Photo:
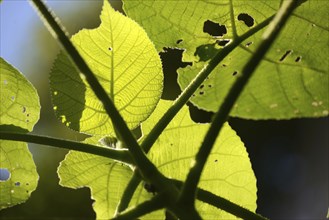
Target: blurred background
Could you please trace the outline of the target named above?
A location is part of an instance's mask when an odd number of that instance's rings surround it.
[[[255,121],[232,118],[228,121],[244,142],[250,155],[251,161],[258,181],[258,207],[257,212],[271,219],[279,219],[314,220],[325,219],[329,205],[328,159],[329,133],[329,117],[316,119],[297,119],[286,121]],[[32,83],[37,88],[41,101],[42,110],[40,120],[36,126],[33,133],[80,140],[81,136],[58,122],[52,110],[48,80],[48,76],[54,59],[59,51],[57,43],[48,32],[29,3],[24,0],[4,0],[0,6],[0,53],[3,58],[22,72]],[[38,188],[26,203],[0,211],[0,219],[95,219],[95,214],[92,209],[92,202],[89,189],[85,188],[77,190],[70,189],[59,186],[56,171],[59,163],[68,151],[39,145],[28,144],[34,159],[40,176]],[[47,5],[52,8],[65,26],[71,35],[83,28],[96,28],[100,23],[99,16],[101,9],[102,1],[82,0],[48,0]],[[186,65],[181,62],[181,51],[166,48],[165,52],[160,53],[164,65],[165,79],[165,86],[164,99],[174,99],[180,90],[175,84],[167,86],[175,81],[177,68]],[[211,117],[211,113],[201,111],[189,104],[192,117],[195,121],[206,122]],[[110,0],[113,7],[121,11],[122,3],[117,0]]]

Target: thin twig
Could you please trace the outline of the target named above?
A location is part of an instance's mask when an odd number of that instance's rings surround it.
[[[79,151],[109,158],[133,165],[133,162],[130,154],[127,149],[114,149],[102,147],[95,145],[88,144],[79,142],[51,137],[37,135],[9,132],[0,131],[0,139],[6,140],[26,142],[44,145],[59,148]]]
[[[268,25],[273,18],[275,16],[273,15],[262,22],[255,27],[235,39],[229,44],[217,53],[210,61],[197,75],[189,84],[180,95],[174,102],[173,104],[156,124],[145,138],[141,144],[141,145],[145,152],[148,152],[157,139],[158,137],[179,111],[186,103],[207,77],[225,57],[237,47],[245,40],[249,37],[256,33]]]

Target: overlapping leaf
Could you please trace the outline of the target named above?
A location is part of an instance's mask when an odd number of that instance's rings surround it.
[[[122,193],[132,174],[131,169],[124,165],[107,158],[85,153],[74,151],[70,151],[62,162],[58,170],[61,185],[67,187],[73,188],[75,189],[83,187],[89,187],[91,190],[91,195],[95,202],[93,206],[97,219],[110,219],[114,214],[118,202],[121,198]],[[98,144],[97,138],[90,138],[85,142],[92,144]]]
[[[329,25],[324,18],[328,18],[329,2],[325,1],[307,1],[298,8],[277,40],[258,68],[255,74],[239,99],[230,115],[244,118],[261,119],[285,119],[303,117],[317,117],[329,115],[328,88],[329,62],[327,58],[329,54],[328,46],[329,40]],[[184,56],[184,61],[193,61],[193,65],[179,70],[179,84],[183,89],[204,66],[215,53],[220,52],[226,40],[231,41],[257,25],[274,14],[279,7],[280,1],[254,1],[164,1],[134,1],[124,0],[126,13],[140,23],[149,34],[151,39],[155,41],[158,51],[165,47],[177,47],[185,49]],[[263,30],[247,39],[221,62],[205,82],[193,96],[191,101],[200,108],[210,111],[216,111],[226,95],[230,87],[241,72],[242,68],[259,44]],[[212,31],[208,31],[211,22],[212,22]],[[216,35],[216,31],[221,33]]]
[[[5,180],[0,180],[0,210],[6,208],[25,202],[30,196],[32,192],[36,189],[38,180],[38,176],[34,162],[31,154],[29,151],[26,143],[16,142],[10,141],[0,140],[0,172],[8,172],[9,178]]]
[[[32,85],[21,73],[8,63],[4,59],[0,58],[1,71],[0,72],[0,88],[1,92],[0,97],[1,97],[0,120],[0,125],[14,125],[20,127],[25,130],[32,131],[33,127],[39,119],[40,112],[40,108],[39,99],[37,93],[35,89]]]
[[[27,79],[16,69],[0,57],[0,84],[1,103],[0,110],[0,130],[5,131],[25,132],[32,131],[33,127],[39,118],[40,110],[39,98],[35,89]],[[27,147],[27,143],[0,140],[0,209],[6,208],[25,202],[37,186],[38,176],[32,156]]]
[[[200,183],[200,187],[228,199],[233,202],[249,209],[255,212],[256,206],[256,180],[245,148],[240,139],[227,123],[225,124],[214,146],[202,175]],[[178,179],[184,181],[189,170],[192,161],[200,146],[205,134],[209,127],[209,124],[198,124],[193,122],[190,118],[188,108],[184,107],[172,121],[161,135],[149,153],[149,157],[157,166],[161,172],[171,178]],[[204,219],[231,219],[233,216],[223,211],[210,206],[204,203],[199,202],[196,207]],[[144,134],[148,134],[151,129],[167,109],[171,106],[171,102],[161,100],[154,113],[150,117],[142,126]],[[150,198],[153,193],[147,193],[141,185],[135,195],[135,201],[139,202],[144,199]],[[155,215],[144,219],[160,219],[157,212]]]
[[[200,187],[230,200],[253,211],[256,209],[256,180],[246,151],[240,139],[230,127],[226,124],[223,129],[209,158],[209,160],[201,178]],[[121,197],[123,191],[132,173],[130,169],[126,166],[109,159],[88,154],[71,151],[60,165],[59,172],[60,180],[61,185],[68,187],[75,188],[87,187],[91,188],[92,198],[95,199],[94,209],[98,219],[106,219],[113,216],[116,206]],[[174,119],[162,134],[149,154],[151,159],[166,176],[176,179],[184,180],[189,169],[191,161],[194,157],[209,126],[208,124],[196,124],[190,119],[188,110],[185,106],[181,111]],[[168,108],[171,104],[171,102],[161,100],[158,106],[150,117],[142,124],[144,134],[148,134],[150,130]],[[198,202],[197,208],[205,219],[226,218],[231,218],[231,215],[223,211],[210,206],[204,203]],[[142,202],[151,198],[153,194],[146,191],[142,183],[135,193],[129,206],[135,206]],[[141,219],[164,219],[164,211],[159,211],[151,213]],[[97,139],[89,139],[90,143],[97,144]]]
[[[101,15],[101,24],[98,28],[91,30],[83,30],[73,36],[72,41],[95,74],[100,82],[114,102],[130,128],[136,127],[141,121],[145,120],[154,109],[160,97],[162,90],[162,82],[163,78],[161,61],[153,45],[142,28],[135,22],[112,9],[108,1],[104,1],[104,5]],[[101,103],[84,80],[80,78],[79,74],[72,65],[65,54],[60,54],[54,65],[50,78],[52,90],[52,95],[54,106],[56,113],[63,123],[76,130],[92,134],[103,134],[105,135],[113,133],[113,129],[110,120]]]

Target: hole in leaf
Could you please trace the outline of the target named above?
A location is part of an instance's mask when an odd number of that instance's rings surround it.
[[[231,40],[218,40],[216,41],[219,46],[223,46],[223,47],[227,45],[230,41]]]
[[[237,75],[238,72],[236,71],[235,70],[232,74],[233,76]]]
[[[29,113],[25,116],[29,117],[31,115]]]
[[[15,182],[15,186],[20,186],[20,182]]]
[[[248,44],[247,42],[245,46],[248,47],[254,43],[252,42],[248,42]]]
[[[175,100],[181,92],[181,90],[177,82],[177,69],[179,68],[183,68],[187,66],[193,64],[190,62],[182,62],[182,54],[184,50],[179,49],[167,48],[163,48],[164,51],[159,53],[161,60],[162,60],[164,76],[164,86],[162,95],[161,99],[171,100]]]
[[[184,40],[180,39],[176,41],[176,44],[179,44]]]
[[[228,66],[226,64],[222,64],[223,68],[224,67]]]
[[[22,108],[22,113],[25,113],[26,111],[26,107],[24,105]]]
[[[210,84],[207,86],[210,88],[213,86]]]
[[[215,159],[214,163],[215,161],[215,163],[219,161],[216,159]]]
[[[204,88],[204,84],[203,84],[199,87],[200,89]]]
[[[212,21],[208,20],[204,22],[203,31],[204,32],[209,34],[214,37],[217,37],[222,36],[227,33],[227,30],[225,25],[221,25]]]
[[[0,168],[0,182],[3,181],[3,182],[8,180],[9,179],[11,174],[10,173],[8,169],[4,168]]]
[[[199,94],[202,95],[204,94],[204,91],[200,91]]]
[[[110,50],[108,51],[112,51],[112,47],[107,48]]]
[[[249,27],[252,27],[254,24],[254,19],[248,14],[244,13],[240,13],[238,16],[238,20],[241,21],[243,21],[245,24],[246,25]]]
[[[281,62],[284,61],[285,58],[292,53],[292,50],[287,50],[289,51],[286,51],[284,55],[281,57],[279,61]]]
[[[203,110],[200,109],[195,106],[190,102],[188,102],[187,105],[188,105],[191,118],[194,122],[201,123],[207,123],[211,122],[212,116],[215,114],[212,112],[210,112]]]
[[[302,58],[302,56],[298,56],[295,60],[295,62],[300,62]]]

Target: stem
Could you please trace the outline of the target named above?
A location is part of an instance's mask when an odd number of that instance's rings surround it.
[[[174,117],[190,98],[193,94],[207,77],[225,57],[244,41],[246,39],[256,33],[262,29],[270,23],[274,16],[271,16],[262,22],[258,25],[237,38],[225,47],[214,56],[210,61],[197,75],[184,90],[180,95],[174,102],[173,104],[168,110],[162,117],[155,126],[145,138],[141,144],[141,145],[145,152],[148,152],[157,139],[158,137]]]
[[[54,16],[47,8],[41,0],[31,0],[38,12],[40,12],[45,24],[47,24],[48,28],[55,38],[60,42],[62,47],[67,53],[71,60],[79,71],[85,76],[88,83],[97,97],[102,103],[107,113],[111,119],[115,129],[118,133],[126,147],[128,148],[136,165],[145,178],[147,178],[150,182],[154,182],[155,185],[160,184],[159,187],[165,187],[161,184],[165,181],[161,181],[164,177],[147,157],[132,134],[124,120],[116,108],[114,104],[89,67],[71,42],[63,27],[60,23],[59,19]]]
[[[55,147],[60,148],[79,151],[82,152],[89,153],[100,156],[106,157],[126,163],[133,164],[133,162],[128,150],[124,149],[114,149],[102,147],[95,145],[88,144],[69,140],[59,139],[51,137],[43,136],[28,134],[17,133],[7,132],[0,131],[0,139],[16,141],[27,142]]]
[[[241,75],[234,83],[224,101],[215,115],[213,121],[195,158],[194,163],[188,174],[187,178],[180,195],[179,204],[188,204],[194,207],[194,199],[196,194],[197,186],[201,176],[202,171],[220,130],[227,119],[230,111],[256,68],[284,26],[290,15],[299,3],[299,0],[286,0],[283,4],[270,24],[263,36],[263,39],[260,45],[257,49],[254,54],[244,67]]]
[[[134,173],[128,184],[125,189],[116,209],[116,214],[120,213],[126,209],[127,209],[128,206],[135,191],[141,181],[141,179],[137,172],[134,172]]]
[[[268,220],[268,219],[260,215],[240,206],[224,198],[214,194],[206,190],[199,188],[197,190],[196,198],[199,200],[225,211],[239,218],[243,219],[264,220]],[[177,187],[180,188],[184,185],[182,181],[172,179],[172,180]]]
[[[164,208],[165,202],[165,195],[163,194],[158,194],[150,199],[150,200],[144,202],[133,208],[123,212],[116,216],[117,217],[111,218],[114,220],[120,220],[135,219],[146,214],[150,213],[159,209]]]

